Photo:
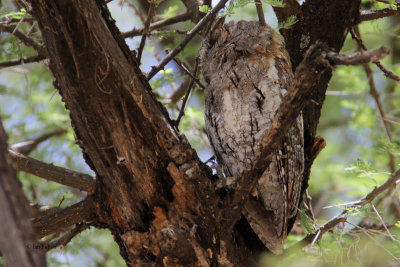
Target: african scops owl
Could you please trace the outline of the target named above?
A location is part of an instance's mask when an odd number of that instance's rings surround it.
[[[261,26],[258,22],[232,21],[226,24],[221,19],[213,27],[203,42],[200,54],[201,65],[203,74],[207,83],[205,91],[205,117],[207,134],[219,164],[223,168],[225,177],[239,177],[241,169],[245,170],[252,165],[256,155],[261,149],[261,139],[268,131],[271,123],[284,95],[292,84],[293,76],[290,59],[281,36],[268,26]],[[269,250],[277,253],[281,251],[283,242],[287,235],[287,223],[296,216],[299,203],[304,165],[304,152],[303,122],[301,114],[288,132],[281,132],[284,136],[279,149],[274,152],[272,161],[259,180],[254,192],[244,206],[242,213],[255,233]]]

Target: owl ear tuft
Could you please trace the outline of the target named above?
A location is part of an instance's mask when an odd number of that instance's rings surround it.
[[[222,33],[226,31],[224,27],[225,19],[225,17],[221,17],[215,22],[210,31],[208,35],[208,41],[211,47],[212,46],[213,46],[218,39],[220,38]]]

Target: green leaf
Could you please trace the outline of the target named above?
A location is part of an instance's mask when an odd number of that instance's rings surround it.
[[[211,7],[207,5],[203,5],[199,6],[199,11],[204,13],[208,13],[211,9]]]
[[[304,210],[300,210],[299,215],[300,215],[300,219],[301,223],[305,230],[306,230],[307,234],[314,233],[316,229],[315,229],[313,221],[305,212]]]
[[[22,8],[23,9],[19,9],[21,10],[17,12],[10,12],[6,14],[4,14],[0,16],[0,21],[3,18],[21,19],[22,19],[22,17],[26,14],[26,10]]]
[[[279,23],[278,27],[280,28],[278,29],[288,29],[293,25],[298,22],[297,17],[293,15],[294,16],[290,16],[286,21]]]
[[[164,19],[168,18],[172,18],[172,17],[176,16],[176,11],[179,9],[177,5],[171,5],[173,6],[169,6],[168,9],[164,10],[164,11],[162,15],[157,15],[161,18]]]
[[[262,3],[268,4],[275,7],[285,7],[285,5],[282,0],[262,0]]]

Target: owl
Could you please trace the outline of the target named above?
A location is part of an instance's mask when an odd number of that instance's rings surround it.
[[[203,42],[200,52],[200,59],[203,75],[207,83],[205,91],[205,121],[207,134],[218,162],[224,172],[225,177],[238,177],[242,171],[251,166],[257,154],[261,149],[262,138],[268,131],[275,114],[283,98],[292,83],[293,77],[290,59],[281,36],[268,26],[262,26],[257,22],[248,22],[244,21],[224,23],[222,18],[214,25]],[[282,132],[283,138],[279,148],[273,154],[272,161],[260,178],[248,201],[244,205],[242,213],[255,233],[267,248],[274,253],[280,252],[288,230],[288,222],[294,220],[300,200],[301,189],[304,166],[304,144],[302,115],[299,115],[288,132]]]

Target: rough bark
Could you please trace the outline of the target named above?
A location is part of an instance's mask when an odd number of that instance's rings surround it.
[[[71,119],[78,143],[82,148],[86,161],[96,173],[98,183],[95,195],[98,201],[98,225],[111,229],[128,265],[150,262],[158,264],[174,262],[184,264],[196,262],[197,258],[204,254],[209,262],[217,262],[219,242],[212,242],[218,240],[215,219],[209,209],[217,196],[211,185],[211,173],[199,160],[196,154],[183,137],[174,130],[165,110],[155,99],[147,82],[138,68],[134,59],[111,18],[106,7],[93,1],[32,1],[33,14],[38,20],[50,59],[50,67],[56,79],[55,84],[70,112]],[[204,248],[210,248],[207,255]],[[197,252],[196,247],[203,247]],[[202,245],[191,245],[197,243]]]
[[[245,265],[251,254],[250,250],[233,240],[230,227],[224,226],[235,224],[238,216],[228,217],[227,209],[235,209],[239,206],[220,206],[228,201],[221,198],[213,186],[214,178],[208,168],[199,159],[184,137],[174,129],[166,111],[155,99],[147,82],[137,65],[136,60],[129,50],[104,4],[100,1],[57,1],[31,0],[32,14],[37,18],[50,61],[50,68],[55,78],[55,86],[59,91],[66,106],[69,110],[77,141],[81,147],[86,161],[96,173],[96,192],[92,195],[96,205],[97,218],[94,224],[111,229],[122,255],[128,265],[135,266],[140,264],[213,266],[222,265]],[[341,47],[348,27],[358,10],[359,1],[309,1],[303,5],[301,22],[290,33],[284,34],[295,67],[299,64],[308,46],[318,39],[324,41],[337,50]],[[321,76],[317,84],[313,86],[313,99],[322,105],[325,90],[331,73]],[[310,143],[313,139],[320,111],[319,107],[309,107],[307,113],[310,124],[307,137]],[[296,43],[305,34],[311,38],[304,48]],[[325,22],[318,24],[311,21],[316,18],[323,18]],[[283,125],[288,128],[289,120],[284,118]],[[324,30],[330,32],[325,38]],[[275,136],[275,140],[279,143],[279,136]]]

